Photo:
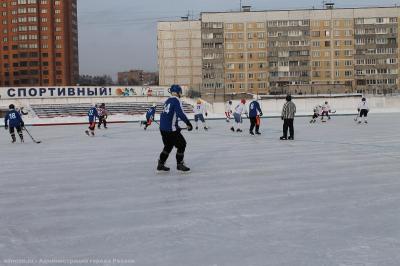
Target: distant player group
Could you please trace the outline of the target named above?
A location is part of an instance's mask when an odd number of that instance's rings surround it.
[[[182,93],[182,88],[178,85],[172,85],[169,90],[171,95],[164,104],[161,111],[159,124],[155,119],[157,107],[154,103],[149,109],[146,114],[146,121],[141,122],[145,130],[154,122],[159,125],[161,135],[164,147],[159,156],[157,167],[157,171],[162,172],[168,172],[171,170],[165,164],[174,147],[177,149],[176,157],[177,165],[177,170],[183,172],[189,172],[190,168],[185,165],[184,160],[184,156],[187,143],[184,137],[181,133],[182,130],[193,131],[193,126],[183,110],[181,99]],[[242,132],[243,114],[250,120],[250,125],[249,134],[253,136],[256,135],[261,135],[260,128],[261,118],[263,114],[258,98],[250,102],[248,110],[246,107],[246,100],[242,99],[233,109],[233,101],[227,101],[225,108],[225,119],[229,124],[232,118],[234,122],[230,128],[231,132]],[[13,143],[16,142],[15,130],[18,134],[21,142],[24,142],[23,129],[25,129],[24,122],[21,116],[26,114],[21,110],[16,110],[15,106],[11,104],[5,118],[5,129],[9,131]],[[292,98],[289,94],[286,98],[286,102],[283,107],[281,117],[283,121],[283,135],[280,140],[294,140],[294,128],[293,124],[296,111],[296,105],[292,102]],[[99,106],[95,105],[90,108],[88,112],[89,128],[84,132],[89,136],[95,136],[96,120],[98,119],[97,127],[101,128],[102,124],[107,130],[107,120],[108,112],[104,103]],[[209,127],[207,126],[205,118],[208,114],[205,104],[199,98],[193,110],[194,114],[195,129],[199,131],[199,122],[201,122],[204,130],[208,131]],[[330,114],[335,112],[326,101],[325,104],[316,106],[310,123],[315,123],[320,116],[322,122],[326,122],[325,118],[331,119]],[[358,114],[354,121],[367,123],[367,118],[369,110],[368,103],[364,97],[357,107]],[[181,121],[186,124],[186,128],[182,128],[177,122]]]

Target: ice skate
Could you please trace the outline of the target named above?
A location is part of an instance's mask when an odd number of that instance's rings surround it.
[[[280,140],[287,140],[287,137],[282,136],[281,138],[280,136]]]
[[[235,131],[239,133],[243,131],[241,129],[237,129],[237,130]]]
[[[86,130],[85,133],[87,136],[90,136],[90,134],[88,130]]]
[[[249,134],[253,136],[255,136],[255,134],[251,131],[249,131]]]
[[[160,162],[158,162],[157,169],[157,171],[161,173],[165,172],[169,172],[170,170],[170,168],[166,167],[165,164],[164,164]]]
[[[234,127],[232,127],[229,129],[233,132],[235,132],[235,131]]]
[[[177,164],[177,170],[181,172],[187,173],[190,172],[190,168],[189,168],[186,166],[185,166],[184,162]]]

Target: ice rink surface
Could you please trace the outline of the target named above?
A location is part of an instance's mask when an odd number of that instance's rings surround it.
[[[356,125],[351,117],[334,117],[330,123],[310,125],[307,118],[295,119],[296,141],[279,141],[282,122],[277,119],[262,120],[262,137],[251,137],[247,134],[248,120],[243,134],[231,133],[225,121],[212,121],[210,132],[183,132],[188,142],[186,162],[193,172],[186,175],[178,174],[175,169],[175,150],[167,164],[173,168],[171,174],[161,175],[155,173],[156,160],[162,148],[160,135],[155,126],[145,132],[136,124],[111,125],[107,131],[99,130],[95,139],[84,135],[85,126],[31,128],[32,133],[44,143],[35,145],[26,137],[26,144],[11,144],[9,134],[2,128],[0,135],[1,172],[0,179],[0,265],[7,265],[7,259],[79,259],[130,260],[131,265],[215,266],[314,265],[400,265],[400,126],[398,114],[371,115],[369,125]],[[105,261],[96,265],[118,265]]]

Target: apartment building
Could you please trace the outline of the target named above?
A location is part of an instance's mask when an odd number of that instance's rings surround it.
[[[158,45],[159,82],[161,86],[169,86],[173,84],[179,84],[185,87],[191,88],[195,90],[200,90],[202,83],[202,70],[201,27],[200,21],[180,21],[176,22],[158,22]]]
[[[0,86],[62,86],[75,85],[78,79],[79,73],[78,44],[77,5],[77,0],[2,0],[0,4],[0,36],[1,40],[0,53]]]
[[[331,6],[325,9],[235,12],[207,12],[201,14],[202,93],[220,95],[246,92],[260,94],[278,92],[289,86],[304,87],[308,86],[315,88],[319,83],[323,89],[319,93],[337,92],[341,88],[346,88],[345,92],[356,91],[374,93],[392,92],[398,90],[399,78],[398,70],[399,66],[399,25],[400,7],[352,8],[336,9]]]

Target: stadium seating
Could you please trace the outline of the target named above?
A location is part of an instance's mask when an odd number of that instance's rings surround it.
[[[88,111],[92,105],[90,104],[35,104],[31,105],[32,109],[39,118],[52,118],[57,117],[80,116],[86,116]],[[108,111],[109,115],[121,114],[134,115],[142,115],[146,113],[151,104],[142,102],[132,102],[130,103],[106,103],[106,108]],[[183,108],[186,113],[193,113],[193,106],[187,103],[183,103]],[[157,104],[157,113],[160,113],[163,107],[163,104]]]

